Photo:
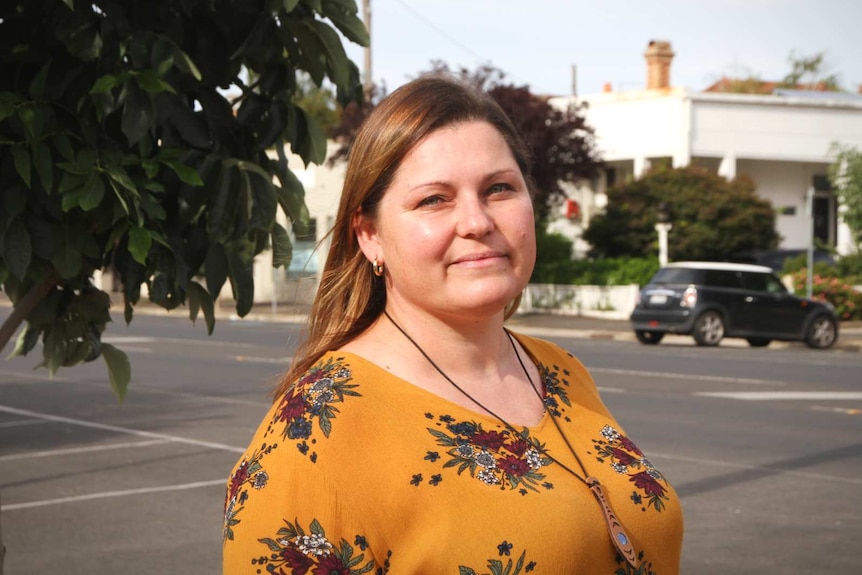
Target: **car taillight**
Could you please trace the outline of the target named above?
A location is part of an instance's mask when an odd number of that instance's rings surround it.
[[[685,307],[694,308],[697,302],[697,288],[691,284],[685,291],[681,299],[680,306]]]

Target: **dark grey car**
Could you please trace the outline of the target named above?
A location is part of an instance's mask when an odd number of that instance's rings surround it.
[[[832,347],[838,336],[838,321],[833,306],[827,302],[801,298],[790,293],[770,268],[764,266],[715,262],[676,262],[663,267],[641,291],[639,301],[630,317],[637,339],[645,344],[658,344],[666,333],[692,335],[699,346],[715,346],[725,337],[745,338],[752,347],[767,346],[772,340],[803,341],[810,347],[821,349]]]

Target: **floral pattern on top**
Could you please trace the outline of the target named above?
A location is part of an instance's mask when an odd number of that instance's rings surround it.
[[[309,453],[308,440],[313,436],[313,420],[317,420],[318,427],[327,439],[332,431],[332,421],[339,410],[334,404],[343,402],[346,396],[360,397],[359,393],[353,390],[359,385],[348,384],[352,376],[350,369],[344,364],[344,358],[329,357],[326,361],[318,364],[308,370],[304,376],[285,393],[276,410],[271,427],[282,425],[281,434],[283,439],[296,441],[297,447],[303,455],[308,455],[312,463],[317,461],[316,452]]]
[[[560,368],[555,365],[550,368],[540,364],[536,367],[538,367],[544,387],[545,394],[543,401],[546,411],[554,417],[558,418],[562,416],[565,408],[561,407],[561,404],[571,408],[571,403],[568,397],[567,390],[569,384],[567,380],[560,377]],[[562,370],[563,375],[567,376],[570,374],[568,370]],[[570,421],[569,417],[565,415],[564,420]]]
[[[532,561],[525,563],[526,559],[526,550],[524,550],[515,563],[509,558],[504,565],[503,559],[496,558],[487,560],[487,572],[481,574],[482,575],[516,575],[532,572],[536,566],[536,562]],[[511,557],[512,550],[514,545],[505,540],[497,546],[497,551],[500,558],[506,557]],[[480,575],[480,571],[461,565],[459,568],[459,575]]]
[[[542,454],[544,446],[531,436],[526,428],[518,433],[506,429],[488,430],[479,423],[472,421],[457,422],[450,416],[441,416],[440,421],[445,425],[444,430],[427,428],[438,444],[447,449],[448,458],[443,464],[444,469],[457,467],[459,475],[466,471],[487,485],[498,485],[503,489],[527,489],[538,492],[537,486],[541,485],[547,489],[549,484],[541,484],[545,476],[538,471],[552,461]],[[441,458],[436,452],[428,452],[424,459],[434,462]],[[422,480],[421,474],[413,475],[412,483],[417,484]]]
[[[638,564],[636,568],[628,564],[618,552],[617,557],[618,568],[615,570],[614,575],[657,575],[652,569],[652,563],[644,559],[644,552],[640,551],[637,558]]]
[[[309,572],[313,575],[358,575],[371,572],[376,566],[374,559],[365,562],[364,553],[356,554],[354,545],[363,551],[368,547],[364,536],[357,534],[353,545],[343,538],[337,545],[329,539],[320,523],[315,518],[309,526],[310,533],[306,533],[298,522],[294,523],[285,521],[285,526],[279,529],[275,538],[263,538],[258,541],[269,548],[270,553],[251,560],[252,565],[262,567],[265,572],[280,575],[304,575]],[[373,572],[377,575],[383,575],[389,571],[389,555],[382,565]]]
[[[249,487],[256,490],[264,489],[270,477],[261,464],[263,456],[268,454],[278,446],[264,443],[259,450],[255,450],[249,458],[242,461],[237,467],[229,479],[224,510],[223,541],[234,540],[233,528],[241,521],[236,516],[241,512],[249,494]]]
[[[602,462],[608,461],[612,468],[619,474],[629,476],[629,481],[634,484],[635,488],[630,499],[636,505],[642,505],[645,496],[647,503],[643,510],[650,506],[659,512],[664,509],[667,499],[667,483],[663,475],[655,468],[636,445],[627,437],[621,434],[612,425],[605,425],[600,432],[602,439],[594,439],[593,443],[595,447],[597,461]]]

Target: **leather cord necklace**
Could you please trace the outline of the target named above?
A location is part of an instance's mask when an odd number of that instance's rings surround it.
[[[544,448],[537,448],[541,453],[588,487],[600,505],[611,540],[616,549],[628,564],[637,569],[636,553],[631,540],[611,506],[598,479],[589,475],[579,456],[570,443],[553,414],[547,413],[581,470],[582,476],[547,452]],[[520,432],[503,418],[485,406],[452,380],[431,358],[417,342],[384,310],[383,313],[396,328],[422,355],[439,374],[458,391],[477,406],[500,422],[513,434],[520,436]],[[513,336],[504,328],[506,335],[531,387],[544,406],[544,401],[533,383],[529,373],[516,347]]]

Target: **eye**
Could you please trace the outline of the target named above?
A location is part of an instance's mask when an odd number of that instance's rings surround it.
[[[511,192],[515,190],[513,186],[507,183],[501,182],[490,185],[487,194],[491,195],[503,192]]]
[[[428,207],[438,205],[444,201],[443,197],[437,195],[433,195],[422,199],[418,204],[417,207]]]

